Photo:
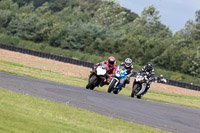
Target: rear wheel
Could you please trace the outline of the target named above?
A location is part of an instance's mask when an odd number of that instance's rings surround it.
[[[108,89],[108,93],[111,93],[114,88],[115,84],[117,81],[116,80],[112,80],[110,84]]]
[[[134,84],[131,95],[131,97],[134,97],[137,92],[136,92],[138,87],[140,86],[138,84]]]
[[[95,87],[94,83],[97,78],[94,74],[90,79],[86,87],[86,89],[91,89],[92,91]]]

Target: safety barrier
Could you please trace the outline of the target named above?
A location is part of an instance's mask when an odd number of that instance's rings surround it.
[[[0,48],[12,51],[23,53],[36,56],[44,58],[52,59],[55,60],[68,63],[82,66],[91,68],[94,64],[95,63],[92,63],[88,62],[75,59],[67,57],[60,56],[46,53],[41,52],[33,50],[23,48],[15,46],[5,44],[1,44],[0,42]],[[194,90],[200,91],[200,86],[198,85],[196,85],[189,83],[178,81],[167,79],[167,84],[169,85],[185,88],[189,89]]]
[[[200,91],[200,86],[198,85],[196,85],[192,83],[188,83],[180,81],[172,80],[171,79],[167,79],[167,84],[170,85],[180,87],[189,89],[194,90]]]
[[[94,64],[95,63],[92,63],[88,62],[75,59],[67,57],[60,56],[46,53],[41,52],[33,50],[23,48],[15,46],[5,44],[1,44],[0,42],[0,48],[12,51],[23,53],[36,56],[44,58],[52,59],[55,60],[68,63],[82,66],[91,68]]]

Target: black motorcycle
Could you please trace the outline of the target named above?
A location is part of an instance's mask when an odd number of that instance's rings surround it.
[[[148,82],[147,75],[143,72],[138,72],[134,78],[134,81],[132,89],[131,97],[133,97],[134,99],[135,95],[138,99],[141,99],[143,94],[145,93],[147,86],[147,80]]]
[[[104,81],[106,80],[108,68],[106,65],[107,64],[100,64],[100,65],[96,67],[96,68],[92,70],[89,78],[88,83],[86,86],[86,89],[91,89],[92,91],[95,87],[99,86],[103,86]]]

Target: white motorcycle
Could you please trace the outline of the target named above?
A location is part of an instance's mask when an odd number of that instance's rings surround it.
[[[142,96],[145,92],[147,88],[147,80],[148,82],[147,75],[143,72],[138,72],[134,79],[134,81],[132,89],[131,97],[135,97],[135,96],[139,99],[141,99]]]
[[[107,64],[100,64],[100,65],[96,67],[96,68],[92,70],[89,78],[88,83],[86,86],[86,89],[91,89],[92,91],[95,87],[99,86],[103,86],[104,81],[106,80],[108,68],[106,65]]]

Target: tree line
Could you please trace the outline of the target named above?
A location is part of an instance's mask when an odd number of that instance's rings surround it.
[[[174,34],[172,32],[168,27],[161,23],[159,12],[154,6],[145,7],[140,16],[137,14],[121,6],[113,0],[34,0],[0,0],[0,33],[16,36],[24,40],[29,40],[38,43],[43,43],[50,46],[71,50],[79,50],[80,52],[93,54],[101,56],[110,55],[115,55],[122,62],[124,58],[128,57],[132,58],[134,62],[140,65],[144,65],[147,61],[152,61],[155,65],[168,70],[176,71],[200,78],[200,10],[195,12],[196,16],[194,21],[190,20],[186,23],[184,28]]]

